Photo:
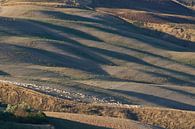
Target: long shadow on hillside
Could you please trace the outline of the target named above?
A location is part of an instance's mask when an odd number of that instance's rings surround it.
[[[112,26],[116,29],[109,29],[106,27],[111,25],[105,25],[105,27],[103,27],[96,25],[86,24],[83,26],[94,28],[101,31],[105,32],[122,36],[127,38],[131,38],[136,39],[144,43],[160,49],[175,51],[181,51],[179,52],[185,51],[183,52],[190,51],[195,51],[195,44],[192,42],[180,39],[166,33],[151,30],[143,28],[140,28],[132,24],[126,23],[125,27],[124,24],[120,26],[119,25],[115,26],[114,25]],[[124,30],[122,31],[119,30]]]
[[[88,60],[76,58],[65,55],[60,54],[45,50],[40,49],[32,48],[16,45],[6,44],[2,44],[1,42],[0,47],[0,53],[9,57],[6,58],[8,59],[12,62],[17,63],[26,63],[39,65],[46,66],[63,67],[67,67],[85,71],[94,73],[98,74],[102,74],[107,75],[107,73],[97,64],[92,62],[86,61]],[[6,54],[9,53],[9,55]]]
[[[62,32],[66,34],[72,35],[76,37],[79,37],[85,39],[94,41],[98,42],[102,42],[104,41],[99,38],[83,31],[81,31],[77,29],[67,27],[58,25],[56,25],[49,23],[37,21],[30,21],[35,24],[35,23],[42,26],[50,28],[51,30],[55,30],[56,32],[56,30]],[[64,40],[64,37],[61,38],[57,40]]]
[[[91,60],[93,60],[98,63],[106,64],[109,65],[116,66],[118,65],[111,62],[103,63],[100,59],[99,61],[98,57],[94,57],[93,55],[103,55],[109,57],[115,58],[116,59],[125,61],[130,62],[134,62],[138,64],[147,65],[151,66],[150,65],[150,64],[139,59],[135,57],[125,54],[118,52],[113,51],[105,49],[97,48],[93,47],[85,46],[79,43],[75,44],[73,45],[75,46],[70,46],[70,44],[65,44],[66,43],[62,44],[53,44],[53,46],[57,47],[57,48],[62,50],[66,52],[69,52],[76,55],[87,58]],[[91,53],[94,52],[94,54],[90,55],[90,53]],[[95,54],[96,53],[98,54]]]
[[[109,129],[111,128],[97,126],[93,125],[85,124],[87,123],[82,123],[74,121],[64,119],[56,118],[49,117],[49,122],[57,129]]]
[[[117,25],[108,22],[104,22],[104,28],[99,26],[88,24],[83,25],[87,27],[92,27],[100,30],[106,32],[110,33],[115,34],[129,38],[133,38],[141,41],[145,43],[161,49],[177,51],[191,51],[195,49],[195,44],[192,42],[187,41],[179,39],[165,33],[160,32],[142,28],[140,28],[121,20],[121,24],[117,24]],[[52,24],[38,21],[23,21],[19,20],[18,22],[17,20],[14,22],[5,21],[0,23],[10,30],[5,32],[10,33],[14,32],[13,35],[28,35],[57,40],[64,40],[64,37],[54,33],[55,32],[49,32],[52,30],[60,31],[66,34],[72,35],[89,40],[98,41],[98,42],[102,42],[102,40],[96,37],[81,31],[75,29],[57,25]],[[150,38],[149,37],[165,40],[170,42],[163,42],[162,44],[162,41],[154,40]],[[43,27],[47,27],[52,29],[50,30],[50,31]],[[107,26],[109,26],[113,28],[114,29],[108,29]],[[106,20],[104,16],[99,18]],[[31,26],[31,31],[29,31],[29,26]],[[40,26],[36,26],[37,23]],[[76,15],[75,18],[77,17]],[[108,21],[110,20],[109,18]],[[147,36],[142,36],[145,35]]]
[[[63,44],[59,45],[55,44],[52,44],[59,49],[60,49],[67,52],[68,51],[73,54],[79,56],[86,58],[86,57],[91,60],[96,61],[98,63],[103,63],[102,61],[97,58],[94,57],[96,56],[89,57],[89,54],[84,52],[88,52],[86,50],[96,53],[100,53],[94,55],[103,55],[109,57],[110,57],[121,60],[129,62],[131,62],[143,65],[149,66],[153,68],[159,69],[173,74],[178,74],[187,77],[192,80],[195,79],[195,76],[190,74],[174,70],[158,66],[151,64],[133,56],[130,56],[130,55],[118,52],[105,49],[92,47],[86,46],[74,40],[69,39],[69,41],[67,43],[70,45]],[[41,23],[41,24],[46,25],[50,28],[53,29],[58,29],[60,28],[56,25],[52,25],[52,27],[49,23],[45,24]],[[115,65],[114,63],[108,62],[107,65]],[[65,33],[67,32],[60,29],[63,33]],[[187,84],[194,85],[194,83],[190,83],[190,82]],[[71,50],[76,50],[76,52],[74,51]],[[145,39],[142,40],[146,41]],[[185,82],[181,81],[183,82],[182,84]],[[78,49],[78,53],[77,51]],[[63,27],[62,28],[63,30]],[[151,40],[150,41],[151,43]],[[74,46],[71,46],[72,45]],[[83,48],[85,49],[82,49]]]
[[[162,98],[157,96],[141,93],[136,92],[132,91],[128,91],[116,90],[110,90],[117,93],[121,93],[128,96],[133,97],[137,97],[135,98],[141,99],[147,102],[160,106],[171,108],[185,110],[190,110],[195,111],[195,105],[186,104],[181,102],[176,102],[178,101],[168,99],[166,98]]]
[[[80,16],[76,15],[66,14],[61,12],[51,11],[45,11],[43,12],[47,14],[47,15],[51,15],[51,16],[65,20],[78,21],[90,22],[104,24],[107,26],[107,25],[109,23],[105,22],[105,18],[103,17],[98,19],[94,19]],[[119,35],[129,37],[129,35],[122,33],[119,31],[108,29],[100,27],[96,27],[96,29],[99,29],[106,32],[110,33],[119,34]],[[162,58],[167,60],[172,61],[179,63],[179,62],[169,59],[165,57],[164,57],[154,54],[147,52],[141,51],[141,53],[147,54],[149,55],[153,55],[151,56]],[[179,40],[179,42],[183,42],[181,44],[182,46],[180,47],[184,47],[188,46],[189,48],[192,44],[193,47],[192,43],[184,40]],[[149,32],[153,34],[157,35],[159,34],[164,35],[164,33],[154,32],[150,30]],[[176,45],[179,45],[178,42],[178,39],[173,37],[169,35],[167,36],[170,37],[174,40],[176,41],[173,41],[178,43]],[[95,29],[95,26],[88,24],[82,24],[85,26],[90,27],[94,27]],[[180,51],[178,50],[182,49],[184,51],[186,51],[186,47],[185,49],[179,48],[180,46],[175,50]],[[133,48],[123,47],[125,46],[120,45],[119,47],[127,48],[133,50]],[[171,47],[167,47],[166,44],[163,48],[169,49]],[[140,52],[140,50],[135,50],[134,48],[134,51]],[[182,21],[186,21],[185,19],[181,19]],[[145,34],[148,35],[148,34],[146,30]],[[171,19],[173,18],[174,21],[175,18],[173,17],[172,16]],[[161,37],[160,35],[158,38]],[[110,21],[109,18],[108,21]],[[151,35],[149,36],[154,36],[152,35]],[[154,44],[153,44],[154,46],[156,45]],[[186,45],[187,44],[189,45]]]
[[[176,63],[184,65],[190,67],[194,68],[195,67],[189,64],[184,64],[176,60],[163,56],[156,53],[147,51],[148,50],[143,50],[135,48],[130,48],[132,47],[125,46],[114,44],[112,45],[123,48],[127,50],[128,50],[140,53],[146,55],[157,58],[172,62],[172,63]]]
[[[26,51],[27,54],[29,51],[32,56],[38,54],[38,56],[30,57],[19,60],[28,63],[46,65],[50,64],[56,66],[69,67],[85,71],[96,73],[107,74],[101,67],[100,64],[111,65],[115,65],[114,63],[100,55],[104,55],[105,56],[110,57],[129,62],[133,62],[139,64],[146,65],[151,67],[173,73],[174,74],[178,74],[194,79],[194,76],[186,73],[173,70],[153,65],[138,58],[119,52],[115,52],[115,51],[98,48],[92,47],[87,46],[80,43],[67,37],[67,34],[73,35],[81,37],[85,39],[101,42],[101,39],[98,38],[78,30],[61,26],[43,22],[30,20],[14,20],[16,21],[10,20],[12,21],[0,21],[3,28],[7,28],[2,31],[5,31],[13,34],[10,35],[17,36],[15,35],[21,36],[36,37],[62,41],[66,43],[62,44],[55,44],[55,47],[64,51],[64,52],[68,52],[81,58],[81,59],[68,56],[39,49],[14,46],[17,48],[21,51],[21,50]],[[133,26],[136,30],[132,30],[132,26],[126,23],[121,25],[124,27],[119,27],[119,25],[115,26],[114,24],[108,25],[119,30],[108,30],[112,33],[116,33],[116,34],[132,38],[136,38],[148,44],[152,45],[156,45],[156,41],[151,40],[147,40],[143,38],[140,39],[138,36],[132,36],[126,29],[125,33],[119,32],[125,27],[131,27],[128,31],[134,31],[139,34],[142,29],[137,27]],[[41,61],[39,61],[34,57],[41,57]],[[164,49],[169,49],[170,47],[164,45]],[[28,30],[30,25],[31,31]],[[82,36],[82,32],[84,35],[86,36]],[[188,51],[182,49],[182,51]],[[45,56],[49,54],[51,56]],[[159,47],[162,49],[162,46]],[[105,22],[105,26],[107,25]]]
[[[62,20],[80,22],[89,22],[94,23],[105,24],[105,19],[103,18],[94,18],[84,17],[82,16],[69,14],[57,11],[48,11],[44,10],[46,11],[39,11],[45,15],[47,15],[53,18],[59,19]],[[154,14],[149,14],[156,19],[159,19],[160,20],[159,23],[162,19],[162,23],[164,20],[164,22],[179,23],[191,24],[195,24],[195,20],[194,19],[190,19],[174,16],[165,16]]]
[[[177,51],[190,51],[195,50],[195,45],[193,42],[181,39],[176,38],[176,37],[166,33],[158,31],[150,30],[151,29],[142,28],[138,27],[123,20],[118,18],[119,17],[112,16],[115,20],[111,19],[110,20],[110,15],[106,15],[104,16],[95,16],[102,21],[104,22],[100,24],[102,25],[102,26],[95,24],[94,25],[90,24],[81,24],[84,26],[94,28],[98,30],[100,30],[104,32],[115,34],[129,38],[134,38],[138,40],[142,41],[155,47],[162,49]],[[71,15],[70,17],[73,19],[77,17],[76,15]],[[116,19],[117,20],[121,21],[120,24],[114,22]],[[151,39],[150,37],[157,39],[161,39],[160,41]],[[183,19],[181,19],[179,20],[185,21],[187,21]],[[114,28],[112,29],[108,29],[108,27]],[[166,42],[160,43],[158,43],[164,41],[162,40],[166,41]],[[79,19],[82,16],[79,16],[78,21]],[[143,35],[147,36],[149,37],[144,37]],[[111,22],[109,21],[113,20],[113,22]],[[133,35],[135,34],[140,34],[138,35]],[[189,22],[193,22],[195,21],[191,21]],[[90,19],[92,18],[87,18]]]
[[[195,76],[193,75],[189,76],[191,75],[186,74],[186,75],[183,73],[177,73],[179,74],[175,73],[175,77],[176,76],[175,78],[173,75],[170,75],[162,73],[147,71],[141,71],[143,72],[151,75],[155,77],[165,78],[166,79],[168,83],[170,83],[178,85],[187,85],[194,86],[195,84],[194,82],[188,81],[188,79],[193,80],[195,79]],[[177,77],[177,75],[183,75],[182,79],[181,77]]]
[[[138,58],[131,56],[127,54],[117,52],[109,50],[102,49],[98,48],[90,47],[90,49],[97,53],[117,59],[129,62],[133,62],[134,63],[143,65],[151,67],[153,69],[162,70],[168,73],[171,73],[173,75],[180,75],[189,79],[194,80],[195,78],[195,76],[191,74],[180,71],[177,71],[172,69],[159,66],[152,64],[148,62],[146,62]],[[178,84],[180,82],[182,84],[186,84],[186,83],[191,85],[195,85],[194,83],[186,81],[178,80],[179,81],[178,82],[176,81],[174,82]],[[171,80],[174,81],[172,80],[177,80],[175,77],[174,78],[173,76]],[[161,75],[154,74],[154,75],[159,76]],[[162,74],[161,77],[164,77]],[[152,73],[147,73],[150,74]],[[169,78],[170,80],[170,77]]]
[[[100,23],[106,27],[102,27],[95,25],[87,24],[83,24],[84,26],[98,29],[102,31],[110,33],[115,34],[129,38],[133,38],[158,48],[163,49],[177,51],[191,51],[195,49],[195,44],[192,42],[184,40],[179,39],[166,33],[151,30],[137,27],[122,20],[115,17],[115,19],[121,20],[121,24],[118,24],[107,22],[111,20],[104,16],[102,17],[99,16],[98,19],[105,22]],[[48,31],[43,29],[44,28],[38,28],[41,30],[33,30],[37,28],[37,26],[29,23],[27,24],[28,21],[23,20],[23,21],[19,20],[14,22],[10,22],[10,24],[9,25],[9,20],[6,21],[0,21],[0,23],[6,27],[7,24],[7,27],[11,29],[11,28],[17,30],[15,31],[21,30],[18,34],[28,35],[29,34],[36,36],[40,35],[44,38],[50,38],[58,40],[63,40],[64,38],[65,37],[60,37],[58,36],[55,38]],[[40,25],[49,27],[58,31],[61,31],[65,33],[86,39],[95,41],[102,42],[102,40],[96,37],[82,31],[77,30],[75,29],[62,26],[55,25],[53,24],[35,21],[31,21],[31,22],[36,23]],[[94,22],[94,19],[85,17],[77,16],[78,15],[61,14],[61,12],[57,12],[62,15],[66,15],[62,17],[68,17],[69,20],[73,20],[73,22],[76,18],[78,21],[87,21]],[[163,41],[154,40],[150,38],[148,38],[150,37],[163,40],[167,41],[169,42],[165,42],[161,43]],[[114,29],[108,29],[107,27],[109,26],[113,28]],[[31,31],[28,30],[29,26],[31,26]],[[11,33],[13,31],[7,31],[7,33]],[[150,36],[149,37],[145,37],[143,35]],[[134,35],[136,34],[143,34],[141,35]],[[18,33],[14,33],[15,35]]]
[[[73,40],[66,40],[66,42],[62,44],[63,43],[50,43],[50,44],[59,49],[63,51],[63,52],[67,52],[71,54],[71,55],[75,55],[75,56],[83,58],[87,60],[92,61],[99,64],[110,65],[114,66],[115,64],[111,61],[96,53],[91,49],[88,47],[84,45],[81,45],[80,43]]]
[[[63,26],[56,25],[44,22],[30,20],[20,19],[16,19],[0,17],[0,22],[2,34],[4,32],[6,32],[6,34],[9,34],[21,36],[21,35],[26,36],[34,36],[51,39],[62,40],[65,38],[61,36],[54,30],[56,30],[61,31],[70,35],[77,36],[75,37],[83,38],[89,40],[98,41],[96,42],[101,42],[103,41],[95,36],[94,36],[82,31],[76,29]],[[51,30],[47,29],[49,28],[53,28]],[[53,33],[53,35],[51,34],[49,33]]]
[[[95,19],[91,18],[83,17],[82,16],[69,14],[57,11],[49,11],[43,10],[45,11],[41,11],[39,12],[45,15],[52,16],[50,17],[62,20],[71,21],[86,22],[90,22],[103,24],[104,23],[103,19],[93,18]]]
[[[172,72],[178,74],[182,74],[190,77],[194,77],[193,75],[191,76],[191,75],[176,71],[165,68],[164,68],[157,66],[151,64],[140,59],[123,53],[117,52],[110,50],[98,48],[92,47],[87,46],[76,41],[71,39],[66,38],[66,39],[63,40],[69,44],[70,45],[62,44],[58,45],[56,44],[52,44],[62,50],[72,52],[72,53],[77,55],[81,55],[85,56],[86,53],[84,53],[85,49],[92,52],[99,53],[99,54],[114,58],[125,61],[139,63],[137,64],[147,65],[156,68]],[[52,25],[48,23],[45,23],[37,22],[35,23],[40,23],[44,25],[46,25],[51,29],[58,29],[64,33],[68,33],[65,31],[63,31],[63,27],[61,27],[56,25]],[[84,49],[83,53],[81,52],[74,52],[71,50],[82,50],[82,46]],[[114,65],[113,63],[109,62],[107,63],[113,65]],[[94,56],[91,58],[89,59],[95,58]],[[144,39],[143,41],[145,41]],[[95,55],[97,55],[96,53]],[[70,50],[67,50],[68,49]]]
[[[98,53],[100,53],[96,55],[102,55],[113,58],[120,60],[121,60],[138,64],[152,67],[154,69],[162,70],[173,75],[180,75],[189,79],[194,80],[195,78],[195,76],[188,73],[183,72],[174,70],[172,69],[166,68],[159,66],[157,66],[153,64],[151,64],[133,56],[130,56],[130,55],[118,52],[105,49],[97,48],[93,47],[83,46],[82,44],[78,43],[73,45],[76,45],[70,49],[69,50],[69,46],[65,44],[53,44],[53,46],[57,47],[57,48],[67,52],[68,51],[73,54],[84,57],[89,59],[91,58],[87,57],[88,54],[83,52],[86,50],[88,51],[86,52],[94,51],[92,52]],[[180,80],[180,81],[175,77],[171,77],[173,78],[171,80],[169,76],[170,81],[171,81],[173,84],[173,80],[178,80],[174,82],[178,84],[180,82],[180,84],[184,84],[195,85],[195,84],[191,82],[185,81]],[[93,56],[91,60],[92,60],[98,63],[97,61],[99,61],[94,57]],[[107,65],[117,66],[116,65],[116,64],[111,63],[113,64],[108,63]],[[79,52],[69,51],[71,50],[76,50],[81,51]],[[161,75],[161,77],[166,77],[162,75]],[[84,50],[82,53],[82,49]],[[82,48],[85,47],[84,49]],[[95,60],[92,59],[94,58]],[[101,59],[99,62],[100,63]],[[147,73],[150,74],[152,73]],[[158,76],[160,76],[159,74]],[[123,81],[125,81],[124,79]]]
[[[132,56],[118,52],[116,52],[109,50],[91,47],[86,46],[80,43],[65,36],[66,33],[71,35],[73,33],[78,36],[82,36],[80,34],[81,32],[78,33],[78,31],[70,28],[68,30],[67,27],[66,27],[55,25],[48,23],[41,22],[35,21],[29,21],[32,23],[30,24],[27,24],[22,27],[27,29],[23,29],[17,28],[21,26],[17,26],[15,29],[13,25],[12,26],[8,26],[8,28],[12,27],[11,29],[15,30],[14,31],[12,35],[17,35],[17,34],[22,36],[24,35],[29,36],[33,36],[42,38],[43,37],[49,39],[57,40],[62,41],[68,43],[66,44],[51,44],[56,47],[79,57],[82,57],[92,60],[101,64],[114,65],[111,61],[107,60],[101,56],[99,55],[100,54],[107,56],[122,60],[130,62],[135,62],[140,64],[149,65],[149,64]],[[28,32],[28,30],[26,27],[32,24],[33,26],[34,24],[34,30],[31,30],[31,32]],[[40,25],[46,27],[48,28],[46,29],[40,27],[37,27],[37,25]],[[63,32],[64,35],[61,35],[55,31],[57,31]],[[88,37],[86,37],[84,36],[83,38],[88,39],[92,39]],[[100,41],[102,40],[96,40],[96,38],[93,40]],[[99,54],[95,54],[94,52],[100,53]],[[47,29],[49,30],[51,31],[47,31]],[[21,24],[20,22],[19,25]]]
[[[188,96],[192,98],[195,98],[195,93],[191,93],[184,90],[182,90],[174,88],[162,86],[157,86],[163,89],[171,91],[176,92],[183,95]]]
[[[193,15],[194,13],[194,11],[188,8],[173,1],[169,0],[162,1],[162,0],[128,0],[122,0],[124,1],[118,0],[96,0],[92,2],[91,6],[95,8],[97,7],[112,8],[130,9],[145,11],[155,12],[166,13],[174,14],[185,15]]]
[[[87,50],[86,49],[85,45],[82,45],[82,48],[75,44],[80,44],[81,47],[81,45],[80,43],[76,41],[71,39],[66,36],[66,34],[70,35],[74,35],[78,37],[81,37],[88,40],[94,40],[98,42],[101,42],[101,40],[97,38],[96,37],[81,31],[74,29],[66,27],[60,26],[42,22],[34,21],[22,20],[18,20],[12,21],[8,19],[7,22],[3,21],[1,21],[3,26],[1,31],[0,29],[0,31],[6,35],[7,34],[11,36],[19,36],[36,37],[45,39],[49,39],[54,40],[70,43],[63,47],[59,45],[61,44],[56,45],[60,48],[61,47],[64,49],[66,49],[66,51],[72,53],[73,55],[98,62],[98,63],[107,64],[113,64],[112,62],[99,55],[98,55],[91,51]],[[30,27],[30,32],[29,29],[29,25]],[[60,32],[63,32],[61,35]],[[2,29],[6,28],[5,29],[5,30]]]

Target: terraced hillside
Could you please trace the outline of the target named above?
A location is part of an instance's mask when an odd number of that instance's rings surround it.
[[[57,3],[50,4],[50,6],[46,6],[48,3],[43,6],[22,3],[18,4],[5,4],[1,6],[0,15],[0,75],[2,80],[7,80],[26,83],[31,83],[63,90],[71,93],[74,92],[83,94],[81,101],[96,102],[97,97],[102,102],[117,102],[131,104],[136,104],[165,107],[189,110],[195,110],[195,101],[194,96],[195,90],[194,86],[195,82],[194,49],[194,43],[189,41],[183,40],[167,34],[148,29],[141,28],[115,16],[105,13],[88,9],[70,8],[63,8]],[[185,7],[177,6],[174,2],[174,6],[178,7],[178,15],[184,15],[184,12],[192,11]],[[163,11],[163,7],[156,12],[167,13],[171,13],[172,10]],[[139,9],[143,10],[142,6],[147,7],[147,4],[141,4]],[[155,5],[154,7],[149,10],[156,10]],[[97,7],[101,4],[97,3]],[[185,10],[180,11],[181,8]],[[85,96],[92,96],[87,98]],[[106,8],[107,5],[103,4]],[[72,99],[70,96],[68,99]]]

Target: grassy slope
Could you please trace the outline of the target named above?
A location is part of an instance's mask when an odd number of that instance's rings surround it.
[[[186,47],[187,42],[174,38],[171,42],[164,39],[158,39],[159,36],[152,31],[141,29],[131,24],[126,23],[118,18],[88,10],[46,7],[26,5],[17,5],[15,6],[3,6],[0,13],[1,16],[0,21],[0,60],[1,58],[0,67],[2,72],[8,74],[0,76],[3,79],[7,79],[20,81],[37,83],[42,85],[57,86],[66,89],[78,91],[103,97],[107,97],[112,96],[120,101],[128,103],[141,104],[160,106],[183,109],[193,110],[195,105],[194,96],[195,89],[193,86],[195,83],[195,79],[194,75],[195,71],[194,66],[190,66],[180,63],[181,60],[172,60],[171,55],[176,52],[180,55],[186,54],[194,49]]]

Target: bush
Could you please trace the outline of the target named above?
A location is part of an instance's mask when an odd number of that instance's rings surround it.
[[[46,123],[48,122],[47,119],[46,115],[42,112],[37,110],[35,110],[31,108],[27,104],[23,103],[22,104],[12,105],[8,105],[5,111],[6,112],[0,112],[0,120],[8,121],[12,121],[21,123],[25,123],[38,124]]]

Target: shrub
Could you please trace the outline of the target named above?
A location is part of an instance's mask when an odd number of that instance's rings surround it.
[[[0,120],[13,121],[23,123],[27,123],[38,124],[47,123],[47,118],[45,114],[41,111],[36,110],[31,108],[31,107],[24,103],[20,104],[14,105],[8,105],[5,111],[6,112],[1,112]]]

